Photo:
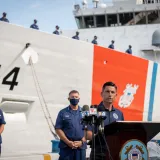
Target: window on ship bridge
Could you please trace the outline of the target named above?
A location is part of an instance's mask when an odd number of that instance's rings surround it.
[[[79,29],[83,28],[83,22],[82,17],[76,17],[75,20],[76,18],[76,22]]]
[[[119,16],[119,20],[121,24],[121,25],[125,25],[129,22],[133,21],[134,20],[133,17],[133,13],[120,13]]]
[[[96,27],[105,27],[106,25],[105,19],[105,15],[97,15],[96,18]]]
[[[84,18],[85,24],[85,28],[93,28],[94,26],[94,20],[93,16],[85,16]]]
[[[110,14],[106,16],[108,16],[107,20],[108,18],[108,26],[112,26],[110,27],[117,26],[118,25],[117,18],[117,14]]]

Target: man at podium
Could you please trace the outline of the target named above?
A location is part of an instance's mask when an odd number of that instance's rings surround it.
[[[114,102],[117,96],[117,85],[112,82],[107,82],[103,85],[101,94],[102,100],[98,106],[97,111],[102,112],[100,111],[105,111],[106,113],[106,117],[107,117],[104,121],[104,126],[108,125],[113,122],[118,121],[123,121],[124,119],[123,113],[119,110],[113,106],[113,102]],[[97,141],[96,139],[95,154],[95,160],[105,160],[107,147],[106,148],[105,136],[102,135],[104,134],[99,134],[99,137]],[[92,140],[92,127],[88,127],[87,135],[87,139]],[[93,158],[93,149],[91,149],[90,160],[94,159]],[[96,126],[95,129],[95,134],[97,134],[98,130]]]

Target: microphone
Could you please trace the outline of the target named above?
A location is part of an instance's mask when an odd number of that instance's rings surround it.
[[[98,112],[98,120],[99,130],[102,134],[104,131],[104,120],[107,118],[106,113],[105,111],[101,111],[103,112]]]
[[[88,105],[84,105],[81,111],[82,119],[82,123],[87,124],[85,125],[91,124],[95,124],[95,123],[97,119],[97,108],[94,108],[96,107],[92,105],[90,108]]]
[[[82,111],[89,111],[89,106],[88,105],[84,105],[82,108]]]
[[[96,116],[97,114],[97,109],[95,108],[90,108],[89,110],[89,114],[92,116]]]
[[[82,115],[82,119],[86,119],[87,121],[87,117],[89,116],[89,106],[88,105],[84,105],[81,111]]]
[[[89,110],[89,112],[91,119],[91,124],[95,124],[95,123],[97,119],[97,108],[95,106],[91,106]]]
[[[104,120],[108,117],[106,117],[106,112],[104,111],[99,111],[98,114],[98,118]]]
[[[95,135],[94,137],[96,127],[95,124],[96,126],[97,116],[97,107],[94,105],[92,105],[89,110],[90,115],[91,119],[92,131],[92,139],[93,143],[92,141],[92,147],[94,160],[95,160]]]
[[[84,124],[84,129],[87,130],[87,126],[90,120],[89,113],[89,106],[88,105],[84,105],[81,111],[82,118],[82,122],[80,123]]]

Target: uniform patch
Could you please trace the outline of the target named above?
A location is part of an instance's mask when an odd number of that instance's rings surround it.
[[[118,115],[115,113],[113,113],[113,117],[116,119],[118,119]]]

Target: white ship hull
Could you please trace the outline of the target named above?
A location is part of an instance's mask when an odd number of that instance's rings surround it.
[[[17,79],[18,85],[14,85],[13,90],[10,90],[10,85],[7,85],[0,83],[0,98],[2,103],[1,108],[4,112],[5,118],[7,123],[4,131],[2,135],[3,139],[2,150],[2,157],[10,156],[32,154],[38,154],[51,152],[51,140],[55,138],[51,134],[41,107],[40,100],[37,94],[36,86],[34,80],[31,65],[26,65],[20,54],[28,42],[34,51],[38,53],[38,62],[34,66],[38,79],[38,83],[40,84],[45,100],[51,114],[53,121],[55,121],[58,111],[63,108],[68,104],[68,92],[73,89],[77,89],[80,93],[81,99],[80,104],[91,104],[92,100],[92,87],[94,51],[94,47],[91,43],[87,43],[83,41],[77,41],[67,37],[59,36],[41,32],[38,31],[0,22],[0,66],[1,64],[0,73],[1,83],[7,74],[16,67],[19,68]],[[142,57],[152,60],[160,61],[159,55],[155,56],[151,54],[143,54],[140,50],[150,46],[153,32],[158,28],[158,25],[141,25],[143,26],[118,27],[110,28],[85,30],[81,31],[81,39],[90,41],[94,33],[101,35],[101,42],[98,42],[103,46],[107,46],[111,39],[115,39],[117,50],[124,51],[129,44],[132,44],[135,56]],[[153,107],[154,112],[152,116],[154,121],[159,121],[160,119],[157,113],[159,112],[159,101],[155,97],[155,103]],[[148,104],[145,104],[144,116],[143,120],[146,120],[149,113],[147,108]],[[74,31],[63,31],[64,35],[70,36],[74,34]],[[148,71],[148,78],[147,82],[150,86],[150,80],[149,78],[152,71]],[[157,75],[157,88],[160,84],[160,77]],[[22,107],[13,103],[15,102],[25,103]],[[146,88],[147,96],[148,96],[149,88]],[[153,65],[153,62],[149,62],[150,65]],[[45,110],[44,102],[42,105]],[[8,80],[12,80],[11,76]],[[5,101],[8,104],[4,104]],[[160,91],[155,92],[159,93]]]

